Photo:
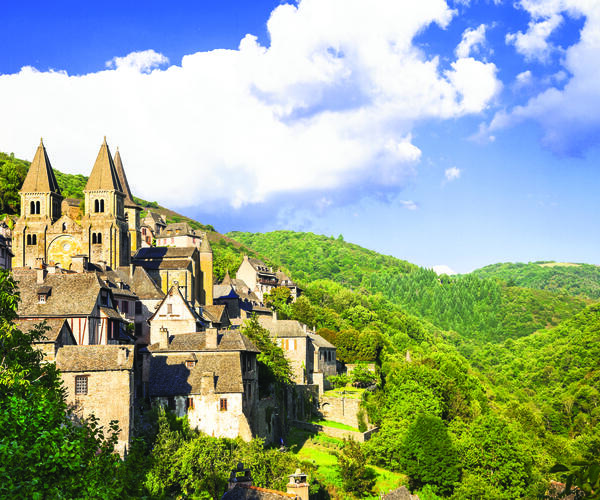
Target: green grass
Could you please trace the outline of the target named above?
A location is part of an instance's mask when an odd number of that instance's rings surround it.
[[[352,431],[356,432],[360,432],[357,428],[341,423],[333,421],[325,420],[314,420],[310,422],[310,423],[327,427],[331,427],[339,429]]]
[[[361,388],[356,388],[348,384],[346,387],[329,390],[324,392],[324,396],[329,397],[343,397],[349,399],[360,399],[365,391],[365,389]]]
[[[302,461],[308,462],[317,467],[317,474],[319,481],[327,487],[336,499],[352,499],[351,495],[344,493],[342,481],[337,468],[337,458],[336,453],[341,447],[344,441],[321,434],[313,434],[304,430],[292,428],[287,439],[291,449]],[[374,492],[379,493],[386,493],[407,482],[406,476],[376,466],[370,465],[376,473],[377,477]],[[378,494],[367,498],[378,498]]]

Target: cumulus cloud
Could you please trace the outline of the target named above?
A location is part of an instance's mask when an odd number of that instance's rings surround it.
[[[455,54],[460,58],[465,58],[470,56],[472,52],[478,52],[485,44],[486,24],[481,24],[480,26],[474,29],[468,28],[463,32],[462,39],[455,51]]]
[[[400,200],[400,204],[405,208],[411,211],[417,210],[418,208],[418,204],[411,200]]]
[[[520,88],[528,86],[532,84],[533,80],[533,76],[531,71],[530,70],[526,70],[526,71],[519,73],[515,78],[515,86],[516,88]]]
[[[462,173],[460,169],[456,167],[452,167],[445,170],[445,178],[447,182],[449,182],[457,179],[460,178],[461,174]]]
[[[480,130],[480,135],[484,136],[500,129],[512,126],[527,119],[538,122],[543,132],[542,143],[549,149],[559,155],[580,156],[590,147],[600,142],[600,86],[600,66],[596,63],[600,52],[600,3],[581,0],[559,0],[543,2],[539,0],[530,0],[521,2],[523,8],[527,9],[534,20],[542,16],[550,18],[567,14],[573,17],[584,16],[585,21],[580,33],[579,41],[566,49],[564,56],[564,68],[571,78],[564,84],[565,71],[559,71],[549,83],[561,83],[562,88],[551,87],[534,96],[525,104],[507,111],[503,110],[496,114],[488,127]]]
[[[153,50],[147,50],[143,51],[133,52],[124,57],[116,57],[106,62],[106,68],[129,69],[137,72],[146,73],[152,70],[168,63],[169,61],[167,57]]]
[[[526,60],[537,60],[541,62],[547,62],[551,53],[555,48],[552,44],[548,42],[548,38],[558,26],[562,23],[563,19],[562,15],[555,13],[540,21],[531,21],[528,26],[528,30],[525,32],[510,33],[506,35],[506,43],[514,45],[517,51],[524,56]]]
[[[331,201],[331,192],[349,191],[356,195],[375,189],[398,189],[412,173],[422,154],[410,135],[415,124],[426,119],[450,119],[486,110],[500,89],[496,65],[461,56],[443,71],[438,60],[412,45],[414,36],[433,23],[446,28],[454,13],[443,0],[426,0],[409,4],[395,0],[302,0],[296,5],[279,5],[271,14],[267,25],[271,44],[263,47],[252,34],[242,39],[237,50],[215,50],[185,55],[180,64],[167,66],[167,58],[150,49],[109,60],[108,69],[78,76],[26,67],[16,74],[0,75],[0,107],[11,120],[0,120],[0,148],[31,159],[39,136],[44,136],[54,166],[63,171],[88,174],[104,134],[112,147],[119,146],[135,195],[180,207],[201,205],[220,209],[227,205],[238,208],[284,196],[322,196]]]

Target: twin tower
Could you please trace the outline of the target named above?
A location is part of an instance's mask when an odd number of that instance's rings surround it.
[[[12,250],[14,254],[13,267],[36,267],[42,258],[45,263],[57,265],[64,269],[72,269],[74,256],[86,256],[90,262],[107,265],[114,269],[121,266],[129,266],[131,259],[131,253],[139,248],[141,243],[140,228],[140,213],[142,209],[133,200],[118,149],[113,159],[105,138],[97,157],[84,191],[83,207],[78,200],[63,198],[43,143],[40,143],[20,192],[21,202],[21,215],[15,225],[13,232]]]

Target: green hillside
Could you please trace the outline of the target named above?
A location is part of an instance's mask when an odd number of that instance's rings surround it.
[[[295,278],[309,284],[315,280],[328,279],[355,289],[363,288],[372,293],[379,293],[392,302],[446,330],[454,330],[471,340],[499,342],[507,338],[515,338],[527,335],[541,328],[556,326],[562,320],[582,310],[589,303],[584,299],[554,292],[527,289],[500,283],[496,280],[475,275],[459,276],[438,276],[433,270],[427,270],[393,257],[385,256],[341,240],[313,234],[288,231],[278,231],[269,233],[253,233],[231,232],[230,236],[287,268]]]
[[[600,299],[600,267],[588,264],[560,263],[548,261],[549,262],[517,263],[500,263],[487,266],[472,272],[478,277],[495,278],[517,286],[550,291],[560,291],[575,296],[585,297],[593,299]]]

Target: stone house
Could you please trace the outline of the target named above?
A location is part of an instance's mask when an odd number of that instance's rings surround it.
[[[32,345],[43,352],[44,357],[42,362],[55,362],[58,350],[65,345],[77,345],[67,320],[63,318],[48,318],[42,321],[49,328],[39,340]],[[16,319],[15,324],[20,331],[27,333],[42,322],[35,319]]]
[[[80,273],[65,273],[56,268],[43,266],[37,269],[20,268],[13,271],[13,275],[18,284],[21,299],[17,312],[20,319],[41,321],[45,319],[60,318],[67,320],[77,344],[82,345],[133,343],[133,338],[127,335],[125,326],[126,322],[121,316],[112,291],[95,271]]]
[[[0,233],[0,269],[11,270],[12,264],[12,259],[14,256],[11,249],[11,240]]]
[[[150,330],[150,344],[156,344],[162,337],[161,331],[165,328],[172,334],[178,334],[201,331],[205,327],[205,323],[198,313],[185,298],[179,285],[176,282],[169,290],[157,307],[153,315],[149,318]]]
[[[263,262],[257,259],[251,258],[245,255],[241,264],[236,274],[236,278],[243,281],[249,288],[250,291],[254,292],[262,303],[264,294],[268,293],[274,288],[278,286],[278,280],[275,272]]]
[[[314,358],[312,363],[313,369],[311,377],[311,383],[319,385],[319,392],[322,393],[332,387],[328,379],[328,377],[337,375],[336,347],[318,334],[309,332],[308,335],[309,341],[312,345],[312,350]]]
[[[133,350],[125,346],[113,345],[66,345],[57,350],[56,365],[60,371],[66,393],[67,403],[72,406],[80,417],[95,415],[106,432],[112,419],[118,421],[120,431],[118,435],[117,450],[123,455],[126,451],[132,435],[134,419],[134,402],[135,398],[134,381],[134,357]]]
[[[160,214],[150,211],[147,214],[141,221],[141,227],[142,247],[148,247],[152,246],[156,235],[160,233],[167,225],[165,218]]]
[[[240,331],[223,331],[218,333],[216,329],[209,329],[204,332],[177,334],[173,335],[163,326],[159,341],[150,345],[145,353],[143,381],[147,384],[147,394],[151,399],[167,406],[180,416],[186,415],[192,427],[216,437],[252,439],[254,433],[258,399],[258,381],[256,359],[257,349]]]
[[[213,300],[215,304],[225,305],[230,319],[240,318],[245,319],[249,317],[252,313],[262,316],[272,316],[271,309],[264,307],[261,301],[255,293],[251,291],[248,285],[242,279],[231,279],[227,271],[226,275],[221,284],[213,286]]]
[[[85,255],[91,263],[107,265],[112,268],[130,265],[131,242],[139,226],[139,210],[128,201],[132,199],[121,164],[118,172],[105,139],[101,147],[84,190],[85,204],[85,213],[79,220],[74,219],[75,211],[65,204],[55,177],[44,144],[40,143],[20,192],[21,202],[21,214],[15,225],[13,233],[13,267],[34,267],[38,258],[67,270],[71,269],[72,258],[77,255]],[[121,184],[120,177],[125,180],[125,187]]]
[[[195,247],[199,249],[204,238],[206,238],[206,233],[192,229],[187,222],[182,222],[180,223],[170,223],[155,236],[156,242],[156,246],[185,247]]]
[[[194,247],[173,248],[163,247],[143,247],[133,256],[133,262],[136,266],[143,267],[165,294],[175,283],[179,285],[186,300],[194,307],[201,305],[212,305],[213,286],[212,279],[212,251],[209,246],[203,253]]]
[[[231,323],[229,317],[227,309],[225,305],[211,305],[207,306],[200,306],[199,311],[200,315],[205,322],[209,323],[208,327],[212,328],[225,329],[229,327]]]
[[[275,273],[278,281],[278,287],[287,287],[290,291],[292,301],[296,302],[295,301],[301,293],[301,289],[290,277],[280,270]]]

